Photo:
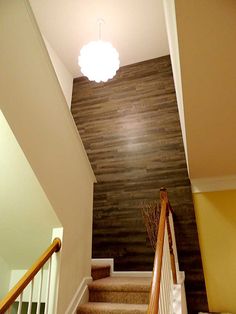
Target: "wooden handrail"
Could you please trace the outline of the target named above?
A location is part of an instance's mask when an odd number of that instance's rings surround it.
[[[152,281],[149,304],[147,314],[158,314],[161,282],[162,263],[164,242],[165,229],[166,223],[167,225],[168,237],[170,249],[171,263],[172,273],[173,277],[173,281],[175,284],[177,280],[176,277],[176,271],[175,262],[172,243],[172,238],[170,226],[169,221],[169,211],[173,212],[168,200],[167,191],[165,188],[160,188],[160,216],[157,237],[156,251],[155,254]]]
[[[150,299],[148,309],[148,314],[158,314],[158,310],[160,291],[161,274],[162,264],[163,251],[164,241],[164,236],[166,217],[167,208],[167,204],[165,200],[161,200],[161,213],[160,217],[159,224],[157,239],[156,249],[154,263],[152,282],[151,290],[150,295]]]
[[[0,302],[0,314],[4,314],[15,301],[20,294],[22,293],[25,288],[32,280],[38,272],[45,264],[50,258],[54,252],[56,252],[60,251],[61,247],[61,241],[59,238],[55,238],[52,243],[48,248],[42,255],[32,266],[26,273],[18,282],[8,293]]]

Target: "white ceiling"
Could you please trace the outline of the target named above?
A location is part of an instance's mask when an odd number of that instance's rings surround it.
[[[31,5],[42,33],[47,39],[56,52],[73,76],[76,77],[80,75],[77,59],[82,46],[92,40],[98,40],[98,28],[97,19],[102,18],[106,21],[102,28],[102,39],[111,42],[118,51],[120,55],[121,66],[138,62],[158,57],[169,54],[168,44],[163,9],[162,0],[68,0],[30,0]]]

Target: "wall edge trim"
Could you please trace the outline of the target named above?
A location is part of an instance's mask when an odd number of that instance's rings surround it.
[[[229,175],[231,176],[214,177],[198,178],[194,179],[190,179],[192,188],[192,193],[210,192],[217,191],[232,190],[236,190],[236,175]]]

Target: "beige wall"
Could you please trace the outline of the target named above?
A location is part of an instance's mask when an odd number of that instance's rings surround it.
[[[57,79],[45,47],[27,1],[21,0],[14,0],[8,1],[0,0],[0,18],[1,22],[0,35],[1,41],[0,70],[0,106],[18,141],[64,228],[64,236],[62,256],[58,314],[64,314],[66,309],[83,277],[90,275],[91,240],[93,185],[95,179],[81,141],[74,124]]]
[[[236,90],[235,86],[236,76],[235,72],[236,64],[236,0],[204,0],[200,1],[192,0],[175,0],[176,10],[182,80],[185,121],[187,136],[188,159],[190,174],[190,178],[215,177],[227,176],[236,174],[236,165],[235,161],[236,153],[236,147],[233,143],[236,132],[236,125],[235,121],[236,111]]]
[[[1,171],[0,180],[0,251],[0,255],[7,263],[11,269],[29,268],[48,246],[51,242],[53,228],[60,227],[61,225],[53,209],[26,158],[21,148],[17,142],[0,109],[0,167]],[[0,282],[2,277],[0,275]]]
[[[5,296],[8,291],[10,279],[11,271],[10,267],[6,261],[0,256],[0,300]]]
[[[193,194],[201,251],[209,305],[210,312],[223,312],[236,313],[236,300],[235,296],[236,286],[236,228],[236,190],[230,191],[199,193]]]
[[[49,55],[51,60],[58,79],[67,103],[70,109],[71,105],[72,94],[73,82],[73,77],[71,73],[69,72],[55,51],[44,36],[43,37],[44,41]]]

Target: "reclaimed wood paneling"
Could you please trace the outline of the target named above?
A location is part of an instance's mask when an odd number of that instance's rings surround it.
[[[114,79],[105,83],[97,84],[89,81],[85,78],[74,79],[72,106],[72,113],[94,171],[98,182],[95,186],[94,197],[93,242],[93,258],[115,257],[115,270],[151,270],[153,266],[153,252],[148,242],[140,210],[141,202],[158,199],[160,187],[164,186],[168,188],[170,200],[175,211],[175,225],[180,264],[180,268],[186,272],[186,284],[188,299],[189,313],[207,309],[203,273],[190,185],[187,170],[173,80],[170,58],[167,56],[123,67],[122,67]]]

